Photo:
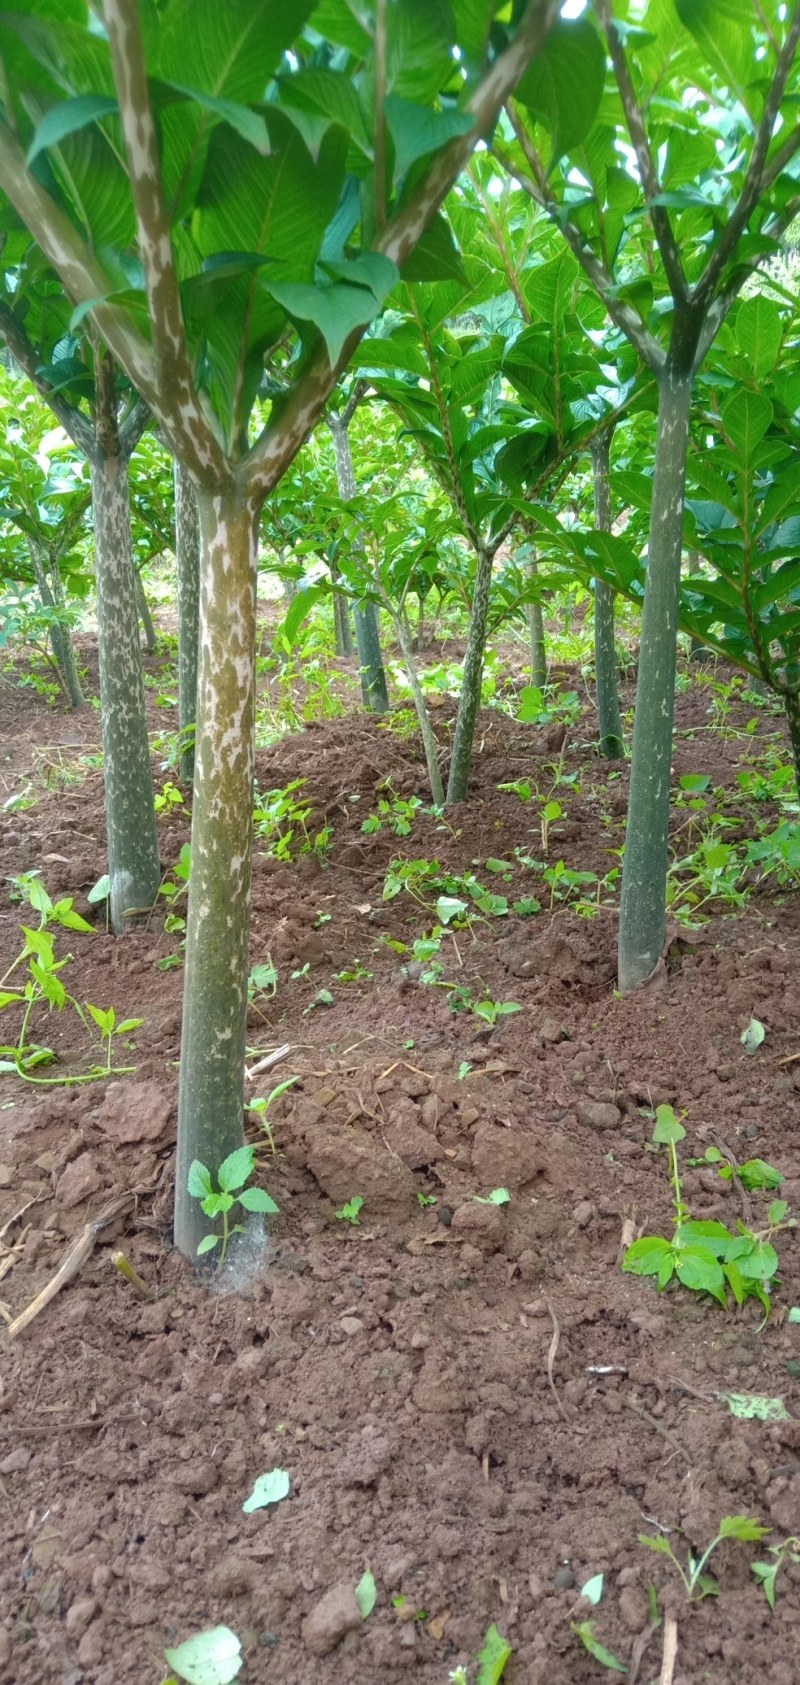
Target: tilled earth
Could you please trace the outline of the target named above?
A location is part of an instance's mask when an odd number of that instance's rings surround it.
[[[7,1320],[25,1310],[99,1212],[138,1189],[61,1292],[0,1352],[0,1680],[19,1685],[159,1685],[167,1646],[220,1622],[239,1633],[252,1685],[375,1685],[400,1675],[442,1685],[459,1663],[477,1680],[476,1654],[492,1621],[513,1646],[508,1685],[584,1685],[618,1676],[585,1651],[573,1627],[591,1617],[595,1636],[641,1685],[660,1678],[664,1627],[651,1622],[654,1600],[679,1623],[673,1685],[794,1685],[800,1648],[799,1566],[781,1568],[773,1613],[748,1564],[800,1530],[799,1331],[786,1314],[800,1299],[797,1247],[791,1232],[780,1236],[781,1286],[766,1327],[753,1300],[737,1311],[621,1273],[622,1234],[672,1232],[667,1161],[651,1145],[653,1107],[668,1101],[685,1118],[685,1160],[716,1144],[739,1161],[758,1155],[784,1172],[783,1198],[800,1208],[800,1000],[797,893],[754,893],[740,913],[711,916],[696,944],[675,940],[652,987],[615,999],[613,889],[592,919],[555,900],[513,850],[543,859],[539,809],[550,798],[564,808],[548,839],[548,861],[605,875],[623,838],[627,773],[594,757],[590,712],[567,733],[534,730],[494,712],[481,715],[471,801],[440,824],[419,814],[409,837],[360,830],[387,777],[399,795],[426,794],[415,745],[356,715],[314,726],[258,755],[261,791],[306,778],[311,832],[332,826],[330,852],[286,864],[256,853],[251,963],[277,967],[277,993],[258,997],[250,1014],[253,1049],[291,1048],[278,1066],[249,1083],[253,1098],[291,1075],[299,1079],[272,1109],[276,1152],[259,1153],[259,1178],[281,1207],[265,1253],[245,1257],[212,1292],[169,1250],[182,972],[157,966],[179,943],[158,917],[125,939],[59,932],[64,980],[75,997],[145,1021],[116,1063],[136,1066],[129,1076],[63,1089],[5,1078],[0,1103],[0,1291]],[[4,798],[31,782],[36,805],[2,812],[0,974],[17,956],[25,913],[9,894],[8,875],[39,868],[51,895],[75,895],[77,909],[104,868],[101,775],[80,762],[99,736],[96,715],[68,718],[4,687]],[[480,919],[444,938],[440,982],[522,1009],[489,1028],[391,946],[421,937],[436,915],[407,894],[381,899],[388,863],[397,857],[434,860],[512,898],[538,893],[540,914]],[[721,731],[710,729],[713,691],[702,682],[678,697],[675,776],[708,773],[748,832],[735,773],[781,729],[774,717],[735,702]],[[682,1559],[710,1543],[723,1516],[747,1514],[773,1529],[762,1545],[723,1544],[712,1560],[721,1594],[690,1605],[669,1562],[641,1545],[638,1534],[667,1536]],[[735,1222],[749,1211],[740,1186],[694,1167],[683,1184],[694,1215]],[[73,1012],[31,1025],[75,1073],[98,1056]],[[290,1497],[272,1508],[242,1513],[256,1477],[277,1466],[291,1475]],[[725,1401],[729,1392],[783,1399],[787,1421],[738,1420]],[[188,814],[161,817],[165,868],[188,837]],[[377,1605],[362,1621],[352,1594],[366,1568],[376,1577]],[[153,1296],[141,1298],[111,1261],[120,1247]],[[744,1052],[740,1032],[754,1015],[768,1032],[756,1055]],[[675,805],[676,852],[693,847],[687,806]],[[539,793],[530,804],[496,786],[521,778]],[[592,1610],[579,1589],[602,1572],[605,1594]],[[364,1200],[357,1226],[334,1216],[356,1194]],[[514,862],[511,883],[486,871],[486,857]],[[478,1203],[503,1186],[508,1204]]]

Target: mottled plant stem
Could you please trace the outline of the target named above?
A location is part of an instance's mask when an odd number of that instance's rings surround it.
[[[155,627],[139,569],[134,566],[134,585],[138,617],[144,637],[145,647],[148,654],[155,654],[157,640]]]
[[[624,743],[618,693],[615,635],[615,594],[612,586],[599,578],[595,582],[595,674],[599,731],[600,754],[607,759],[624,758]],[[609,474],[612,431],[606,431],[595,436],[590,447],[593,469],[594,511],[597,530],[610,532],[612,524]]]
[[[67,696],[73,709],[84,707],[86,703],[79,677],[70,627],[65,618],[54,618],[50,628],[50,641]],[[33,568],[42,602],[58,616],[65,606],[63,588],[57,563],[54,559],[49,570],[45,556],[37,544],[30,540],[29,547]]]
[[[530,641],[531,661],[531,680],[533,685],[543,689],[547,682],[547,658],[543,612],[540,598],[531,598],[527,605],[527,617]],[[535,550],[531,550],[528,558],[526,570],[529,581],[534,582],[538,576],[538,563]]]
[[[181,743],[179,770],[182,781],[188,785],[193,781],[195,756],[193,735],[196,717],[197,693],[200,584],[200,540],[199,521],[195,488],[188,474],[176,459],[174,466],[175,512],[175,547],[178,591],[178,678],[179,728]]]
[[[374,600],[366,598],[354,605],[354,618],[363,704],[366,710],[382,714],[389,710],[389,698],[381,647],[378,611]],[[334,441],[338,491],[341,498],[348,501],[356,497],[357,489],[347,422],[344,417],[329,413],[326,418]]]
[[[129,928],[131,918],[146,912],[153,905],[161,880],[140,656],[131,541],[128,459],[120,447],[116,411],[116,392],[113,366],[107,354],[98,350],[95,359],[96,396],[95,419],[97,442],[91,463],[91,474],[96,566],[97,618],[108,852],[110,922],[116,935]]]
[[[216,1174],[220,1162],[242,1142],[243,1130],[253,787],[256,530],[254,510],[234,484],[223,492],[198,492],[201,549],[200,634],[191,869],[188,908],[182,1052],[181,1056],[174,1244],[192,1259],[209,1223],[188,1191],[188,1166],[197,1157]]]
[[[466,799],[476,719],[480,701],[494,551],[482,545],[478,550],[478,557],[461,692],[456,722],[446,796],[447,806]]]
[[[680,583],[686,459],[692,388],[691,372],[669,362],[659,381],[659,406],[646,587],[643,609],[620,915],[618,955],[619,990],[628,992],[654,972],[664,945],[678,604]]]

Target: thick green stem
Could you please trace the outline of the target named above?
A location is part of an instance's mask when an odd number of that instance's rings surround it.
[[[188,1191],[188,1171],[194,1158],[206,1165],[215,1178],[221,1161],[243,1142],[243,1131],[253,785],[256,546],[254,513],[236,487],[221,493],[198,493],[201,544],[200,647],[192,834],[192,861],[188,909],[175,1206],[175,1245],[192,1260],[209,1223]]]
[[[139,644],[132,554],[128,470],[127,458],[116,448],[116,401],[113,373],[105,356],[97,358],[97,417],[98,447],[91,465],[96,565],[97,616],[108,855],[110,923],[116,935],[128,929],[134,916],[146,912],[155,901],[161,879]]]
[[[456,722],[446,798],[448,806],[466,799],[476,719],[480,702],[493,558],[493,551],[483,546],[479,549],[461,693]]]
[[[179,729],[181,738],[180,775],[183,782],[189,784],[193,781],[195,759],[194,736],[197,702],[200,585],[200,535],[196,494],[189,475],[176,460],[174,468],[175,510],[175,549],[178,587],[178,665]]]
[[[606,759],[624,758],[624,743],[618,691],[615,637],[615,592],[606,581],[597,579],[595,583],[595,667],[600,753]],[[595,527],[610,533],[612,525],[609,476],[612,429],[595,436],[590,446],[593,468]]]
[[[625,993],[650,976],[662,953],[664,941],[674,695],[686,461],[692,386],[691,373],[669,361],[659,380],[659,410],[645,596],[643,607],[628,816],[622,883],[618,956],[620,989]]]
[[[527,616],[531,654],[531,683],[543,689],[547,682],[547,657],[543,613],[541,601],[537,596],[527,603]],[[538,563],[535,550],[530,549],[526,570],[529,581],[534,583],[538,577]]]
[[[373,600],[365,599],[354,606],[355,631],[359,662],[363,706],[368,711],[382,714],[388,712],[390,704],[381,647],[378,611]],[[327,418],[334,443],[338,490],[341,499],[348,500],[355,498],[357,490],[347,422],[345,418],[329,414]]]
[[[140,571],[134,567],[134,584],[138,616],[144,636],[146,652],[151,655],[155,653],[157,644],[157,637],[154,623],[142,580]]]

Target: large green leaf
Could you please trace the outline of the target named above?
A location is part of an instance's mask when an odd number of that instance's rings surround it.
[[[248,105],[263,100],[269,79],[278,69],[284,52],[292,43],[313,11],[313,0],[223,0],[170,0],[157,34],[157,52],[152,68],[158,77]]]
[[[387,9],[387,93],[426,103],[435,99],[452,76],[454,67],[452,51],[455,35],[454,21],[449,0],[393,0]]]
[[[738,348],[750,364],[755,380],[760,380],[774,369],[778,359],[783,335],[781,313],[777,304],[761,293],[743,301],[736,315],[735,334]]]
[[[118,112],[117,100],[111,96],[91,94],[70,99],[50,108],[38,124],[27,155],[27,160],[30,165],[41,151],[57,144],[68,136],[101,118]]]
[[[764,436],[772,420],[773,408],[769,399],[762,393],[753,392],[746,389],[738,389],[725,403],[722,410],[723,423],[726,432],[741,455],[745,467],[751,463],[757,446]]]
[[[357,329],[369,324],[382,308],[371,289],[338,282],[320,286],[297,283],[270,284],[270,293],[294,321],[314,324],[324,338],[331,364],[335,364],[348,337]]]
[[[526,301],[535,315],[555,327],[559,326],[565,313],[569,307],[574,284],[579,274],[579,267],[577,261],[568,250],[550,260],[532,267],[526,274],[522,282]]]
[[[227,127],[216,130],[211,140],[207,169],[193,222],[193,232],[201,255],[244,250],[269,256],[276,265],[275,278],[309,282],[327,225],[336,210],[344,175],[347,136],[337,125],[327,132],[316,160],[299,134],[283,112],[271,109],[268,123],[273,152],[264,159]]]
[[[416,283],[455,282],[463,289],[467,279],[461,254],[456,246],[449,223],[443,213],[438,213],[423,233],[403,267],[402,280]]]
[[[587,16],[571,22],[559,19],[517,86],[516,98],[550,131],[552,139],[551,167],[562,156],[581,144],[591,129],[600,106],[605,82],[606,55],[597,30]]]
[[[682,23],[696,41],[707,64],[714,69],[731,91],[740,93],[763,72],[757,64],[753,38],[753,12],[749,5],[743,5],[741,0],[675,0],[676,9]]]
[[[384,108],[395,151],[395,181],[402,179],[416,160],[438,150],[454,137],[469,132],[474,126],[474,118],[468,114],[454,110],[438,112],[393,94],[387,97]]]

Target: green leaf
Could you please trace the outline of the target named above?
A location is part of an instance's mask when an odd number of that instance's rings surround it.
[[[177,1648],[164,1650],[169,1665],[186,1685],[229,1685],[238,1675],[242,1666],[241,1643],[235,1633],[227,1626],[221,1625],[187,1640]]]
[[[106,1011],[87,1003],[87,1010],[104,1037],[113,1032],[116,1020],[116,1015],[113,1006]]]
[[[87,894],[87,900],[90,905],[96,905],[109,898],[110,892],[110,878],[108,874],[104,874],[97,881]]]
[[[547,127],[552,137],[551,168],[564,153],[579,146],[592,128],[604,91],[606,63],[605,51],[597,31],[587,16],[571,22],[558,20],[517,86],[516,99]]]
[[[467,281],[462,257],[454,241],[450,225],[442,213],[437,213],[423,233],[401,269],[403,281],[428,283],[449,281],[463,284]]]
[[[748,1251],[734,1253],[739,1271],[746,1280],[754,1280],[766,1283],[771,1282],[777,1273],[779,1265],[778,1257],[774,1247],[769,1242],[755,1241],[750,1244]]]
[[[750,364],[755,378],[760,381],[775,368],[779,355],[783,333],[781,313],[777,304],[762,293],[743,301],[738,310],[735,323],[735,336],[738,348]]]
[[[141,1027],[144,1022],[143,1018],[133,1018],[124,1020],[116,1026],[116,1034],[122,1034],[129,1033]]]
[[[745,469],[750,465],[757,446],[766,432],[772,419],[773,407],[766,395],[738,387],[722,407],[722,418],[726,432],[741,455]]]
[[[732,93],[739,93],[757,73],[749,16],[737,0],[675,0],[675,7],[682,23],[698,44],[705,60],[721,77]]]
[[[674,1249],[668,1241],[660,1237],[642,1237],[627,1248],[622,1263],[623,1272],[646,1276],[658,1275],[666,1261],[672,1262],[674,1255]]]
[[[71,898],[66,900],[56,903],[52,910],[51,917],[63,927],[69,929],[82,932],[93,932],[95,927],[74,911]]]
[[[659,1105],[656,1110],[656,1120],[653,1132],[653,1141],[657,1144],[666,1144],[677,1143],[684,1139],[686,1133],[685,1129],[676,1117],[672,1107],[668,1105]]]
[[[260,1509],[280,1502],[289,1495],[291,1482],[289,1474],[286,1470],[276,1467],[257,1478],[251,1493],[242,1506],[244,1513],[250,1514]]]
[[[51,108],[37,126],[27,156],[27,164],[31,164],[40,152],[52,146],[56,146],[66,137],[106,116],[118,113],[118,101],[114,98],[98,94],[87,94],[66,100]]]
[[[367,1619],[374,1609],[377,1599],[377,1590],[374,1576],[370,1570],[366,1570],[355,1589],[355,1598],[363,1620]]]
[[[443,896],[438,897],[435,905],[437,917],[442,924],[446,925],[450,923],[452,919],[460,917],[467,911],[468,904],[463,900],[457,897]]]
[[[750,1563],[751,1571],[762,1586],[770,1608],[774,1610],[776,1594],[776,1581],[779,1564],[776,1560],[771,1563],[761,1562],[754,1562]]]
[[[512,1647],[499,1631],[493,1622],[487,1630],[483,1646],[478,1655],[479,1668],[477,1685],[497,1685],[504,1673],[507,1664],[512,1654]]]
[[[208,1253],[216,1247],[220,1241],[221,1237],[215,1234],[208,1234],[198,1243],[197,1252],[198,1256]]]
[[[270,142],[266,124],[263,117],[254,112],[250,108],[235,101],[210,94],[175,81],[170,81],[167,86],[227,123],[249,144],[264,157],[270,152]]]
[[[752,1018],[740,1036],[740,1040],[747,1053],[751,1054],[755,1053],[765,1040],[766,1033],[764,1025],[758,1019]]]
[[[273,1215],[279,1214],[279,1207],[266,1191],[259,1188],[251,1187],[243,1190],[238,1197],[238,1203],[245,1209],[251,1212],[258,1212]]]
[[[436,111],[395,95],[391,94],[386,98],[384,107],[388,126],[395,147],[395,182],[403,178],[416,160],[439,150],[452,138],[469,132],[474,126],[475,118],[468,114],[454,110]]]
[[[719,1538],[731,1538],[746,1542],[759,1541],[771,1531],[770,1527],[763,1525],[755,1518],[739,1515],[724,1517],[720,1523],[719,1532]]]
[[[724,1304],[726,1303],[724,1273],[721,1265],[712,1252],[703,1247],[688,1247],[677,1250],[675,1261],[675,1272],[683,1285],[692,1290],[707,1292]]]
[[[594,1636],[593,1625],[591,1621],[587,1620],[579,1624],[571,1623],[573,1632],[578,1636],[588,1653],[605,1667],[624,1674],[628,1672],[628,1666],[619,1660]]]
[[[743,1186],[749,1191],[761,1188],[768,1189],[779,1188],[785,1178],[776,1168],[759,1158],[753,1158],[737,1166],[736,1175]]]
[[[226,1192],[232,1192],[243,1187],[252,1173],[256,1149],[251,1145],[245,1145],[235,1150],[219,1165],[218,1178],[220,1188]]]
[[[351,334],[368,325],[379,312],[380,306],[371,291],[342,283],[314,286],[299,283],[269,284],[269,292],[292,319],[304,323],[312,323],[320,332],[325,342],[331,367],[337,362],[345,342]]]
[[[208,1169],[199,1160],[194,1160],[191,1164],[189,1169],[187,1186],[190,1197],[203,1198],[213,1191],[212,1179]]]

